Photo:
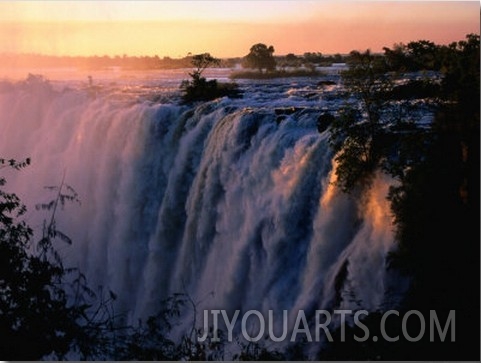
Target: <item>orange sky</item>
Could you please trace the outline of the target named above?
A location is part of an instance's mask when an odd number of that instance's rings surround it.
[[[463,39],[467,33],[480,33],[480,6],[478,1],[460,2],[451,1],[437,2],[389,1],[328,1],[324,0],[308,1],[304,0],[238,1],[221,0],[213,1],[79,1],[0,1],[0,53],[36,53],[58,55],[153,55],[179,57],[189,53],[209,52],[218,57],[241,56],[246,54],[252,44],[262,42],[275,47],[275,54],[297,53],[301,54],[307,51],[319,51],[323,53],[346,53],[354,49],[380,51],[384,45],[391,47],[394,43],[425,39],[444,44]]]

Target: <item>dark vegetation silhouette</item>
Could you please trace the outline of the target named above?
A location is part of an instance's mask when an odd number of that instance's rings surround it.
[[[208,53],[202,53],[204,54],[193,55],[191,63],[195,68],[189,75],[191,76],[191,80],[182,82],[181,87],[183,94],[182,99],[184,103],[190,103],[196,101],[206,101],[225,96],[234,97],[240,97],[240,92],[236,84],[232,83],[219,83],[216,79],[208,80],[202,76],[203,73],[207,68],[220,65],[221,60],[212,56]]]
[[[229,77],[233,79],[268,79],[294,77],[312,77],[324,75],[320,71],[316,70],[316,66],[330,66],[336,60],[343,60],[340,55],[325,57],[319,52],[315,53],[305,53],[304,56],[297,56],[292,53],[282,56],[274,56],[274,46],[268,46],[262,43],[257,43],[250,48],[250,52],[241,60],[242,67],[246,69],[253,69],[253,71],[234,71]]]
[[[64,239],[63,235],[57,232],[55,224],[55,211],[53,211],[51,219],[45,223],[41,240],[36,243],[32,243],[33,231],[21,218],[26,213],[26,208],[15,194],[3,191],[6,181],[2,176],[0,180],[0,252],[1,265],[0,282],[0,330],[3,338],[0,344],[0,354],[3,359],[18,359],[35,360],[54,351],[61,357],[70,350],[70,342],[74,339],[82,339],[83,331],[78,329],[77,322],[84,312],[83,306],[69,305],[64,277],[70,272],[64,268],[60,257],[53,247],[53,241],[58,237]],[[30,159],[20,162],[0,159],[0,168],[9,167],[20,170],[30,165]],[[56,200],[48,206],[55,209],[63,200],[63,195],[60,190]]]
[[[456,312],[455,342],[435,340],[431,342],[427,333],[418,343],[409,342],[402,336],[400,320],[388,327],[391,336],[401,336],[398,342],[383,341],[362,343],[355,341],[354,335],[363,336],[363,332],[347,327],[347,343],[334,343],[321,353],[319,359],[368,360],[480,360],[479,312],[480,308],[479,281],[480,258],[479,207],[479,149],[479,90],[480,50],[479,35],[471,34],[464,40],[443,47],[427,41],[410,42],[407,46],[396,45],[393,51],[386,47],[384,56],[374,56],[368,51],[350,53],[350,68],[342,76],[349,93],[360,99],[361,109],[345,108],[331,126],[331,144],[336,152],[338,184],[345,192],[354,193],[367,187],[375,172],[382,171],[396,178],[400,184],[391,188],[389,198],[396,229],[397,250],[388,257],[388,269],[398,271],[412,280],[400,313],[418,309],[426,318],[433,309],[444,322],[452,309]],[[430,98],[436,106],[433,123],[427,128],[415,124],[415,114],[400,111],[399,102],[406,94],[410,100]],[[394,82],[400,73],[421,71],[425,78],[398,85]],[[370,314],[364,322],[372,333],[379,329],[382,314]],[[419,332],[419,323],[409,323],[408,330]],[[440,82],[431,72],[439,72],[442,76]]]
[[[16,54],[12,55],[4,54],[0,56],[0,67],[11,68],[29,68],[33,66],[41,68],[75,67],[79,69],[90,70],[106,70],[114,68],[121,68],[124,70],[145,70],[190,68],[192,63],[193,55],[189,54],[183,57],[179,58],[153,56],[129,56],[125,55],[119,56],[55,56],[36,54]],[[227,59],[221,62],[218,66],[230,66],[232,62]]]
[[[250,49],[249,53],[243,58],[242,65],[245,68],[257,69],[262,74],[264,69],[266,72],[270,72],[276,69],[276,61],[273,55],[274,51],[275,51],[273,46],[268,46],[262,43],[258,43],[253,45]]]
[[[195,312],[196,304],[187,294],[177,294],[159,303],[159,310],[144,323],[140,320],[137,326],[124,325],[124,314],[115,312],[115,302],[117,294],[100,286],[96,292],[88,286],[87,280],[80,270],[66,267],[54,244],[58,243],[72,244],[71,239],[57,228],[55,215],[67,202],[79,202],[77,192],[63,181],[59,185],[46,188],[55,194],[52,200],[38,205],[36,209],[49,211],[50,216],[45,220],[40,240],[35,242],[32,228],[22,219],[27,210],[16,194],[5,192],[6,180],[0,176],[0,330],[2,337],[0,344],[0,357],[7,360],[39,360],[45,358],[56,360],[72,359],[77,360],[191,360],[222,359],[222,342],[212,341],[213,331],[203,343],[197,343],[197,337],[202,331],[194,329],[195,319],[190,333],[185,335],[177,342],[169,338],[169,334],[185,305]],[[13,160],[0,159],[0,170],[6,167],[20,170],[30,165],[30,159],[20,162]]]
[[[411,283],[400,312],[416,309],[429,317],[429,310],[435,310],[443,322],[451,310],[456,310],[456,342],[429,341],[429,333],[419,343],[405,341],[398,321],[389,319],[388,330],[390,336],[400,335],[399,342],[358,342],[353,337],[365,335],[356,327],[345,326],[346,342],[339,342],[340,330],[333,332],[334,342],[326,345],[317,358],[321,360],[479,360],[479,285],[479,219],[479,148],[479,35],[470,34],[463,40],[443,47],[424,40],[386,49],[383,55],[354,51],[349,56],[350,69],[342,75],[348,94],[359,98],[359,107],[347,106],[336,116],[325,114],[320,119],[319,132],[330,132],[331,147],[337,152],[338,187],[349,193],[358,193],[368,187],[375,172],[383,171],[397,179],[399,184],[391,188],[389,198],[395,223],[398,249],[388,257],[388,268],[410,277]],[[46,187],[54,197],[36,208],[48,212],[39,241],[34,240],[33,230],[24,220],[26,209],[17,195],[7,191],[5,177],[0,177],[0,358],[8,360],[71,359],[94,360],[221,360],[225,358],[225,338],[222,331],[220,343],[212,340],[214,332],[210,331],[205,342],[199,343],[196,338],[204,332],[196,328],[196,303],[184,292],[160,302],[158,313],[134,326],[124,324],[124,314],[115,311],[116,293],[105,288],[91,289],[82,271],[65,266],[56,248],[56,244],[75,243],[57,227],[56,216],[66,203],[80,201],[77,192],[63,181],[57,186]],[[240,353],[234,356],[234,360],[305,360],[301,342],[292,345],[284,352],[278,352],[260,343],[240,343]],[[436,107],[434,121],[428,128],[418,126],[415,115],[402,109],[421,99],[428,99]],[[207,53],[193,58],[192,82],[201,83],[203,69],[217,61]],[[178,339],[173,339],[170,333],[180,317],[187,310],[193,317],[192,330]],[[383,312],[372,312],[363,321],[373,336],[378,335]],[[30,158],[23,161],[0,159],[0,169],[13,168],[19,172],[31,164]],[[395,82],[399,75],[408,72],[420,72],[426,76],[403,84]],[[348,278],[346,269],[335,285]],[[419,329],[415,322],[407,326],[417,333]],[[442,75],[439,80],[431,72],[438,72]]]
[[[119,55],[111,56],[105,55],[101,56],[97,55],[93,56],[56,56],[37,54],[0,54],[0,68],[14,68],[16,69],[36,67],[41,68],[59,68],[57,67],[77,68],[81,70],[105,70],[121,68],[123,70],[144,70],[177,69],[190,68],[192,63],[193,55],[190,53],[183,57],[173,58],[168,56],[160,57],[158,55],[150,56],[137,56]],[[331,55],[323,55],[319,52],[307,52],[301,56],[296,56],[297,60],[293,63],[293,59],[290,55],[282,56],[274,56],[275,60],[281,67],[286,66],[296,67],[301,64],[307,67],[308,64],[323,66],[328,66],[334,63],[340,63],[344,62],[343,56],[339,54]],[[242,62],[242,57],[223,58],[217,67],[233,68]]]
[[[381,96],[392,89],[392,81],[386,74],[387,69],[383,56],[373,55],[369,50],[363,53],[356,51],[351,52],[348,63],[350,68],[342,73],[343,83],[349,95],[354,94],[360,99],[360,106],[346,106],[340,110],[340,116],[332,122],[329,142],[336,155],[335,160],[338,164],[336,169],[337,183],[344,191],[351,191],[356,184],[364,184],[368,187],[374,171],[380,166],[382,160],[390,155],[386,148],[396,145],[389,144],[387,128],[394,125],[394,121],[401,122],[405,120],[393,120],[391,114],[384,117],[383,113],[388,107],[389,100]]]

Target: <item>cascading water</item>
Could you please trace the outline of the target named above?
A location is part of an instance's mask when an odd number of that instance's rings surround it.
[[[62,178],[79,193],[81,205],[71,205],[57,216],[59,228],[73,239],[73,246],[59,246],[67,265],[77,266],[85,272],[92,286],[102,285],[118,293],[120,310],[128,312],[133,319],[155,313],[161,300],[175,293],[186,292],[199,304],[198,309],[218,308],[230,311],[255,309],[263,312],[288,310],[293,320],[298,309],[310,310],[335,307],[354,309],[358,307],[374,310],[386,303],[387,280],[385,258],[394,243],[388,203],[385,199],[390,182],[379,174],[372,187],[360,200],[339,191],[333,184],[333,156],[328,145],[328,132],[319,133],[315,127],[320,105],[326,106],[332,97],[305,104],[291,92],[286,92],[284,101],[276,99],[266,103],[223,99],[192,107],[158,103],[126,97],[115,97],[108,93],[95,96],[87,89],[73,88],[56,89],[41,80],[3,85],[0,94],[0,156],[8,158],[32,157],[32,165],[21,172],[8,172],[9,187],[20,195],[29,208],[28,223],[39,229],[45,216],[33,210],[34,205],[50,197],[44,186],[60,184]],[[279,117],[276,108],[283,103],[290,107],[299,105],[299,109]]]

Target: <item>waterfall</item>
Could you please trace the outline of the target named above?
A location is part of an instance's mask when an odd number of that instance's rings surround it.
[[[19,195],[29,208],[27,221],[38,231],[46,214],[35,210],[34,205],[52,198],[45,186],[58,185],[65,174],[65,182],[78,192],[81,203],[69,205],[57,214],[58,228],[74,240],[71,246],[57,245],[68,266],[79,267],[87,276],[92,286],[102,285],[118,294],[120,310],[128,312],[132,319],[154,313],[162,299],[179,292],[187,293],[204,308],[290,311],[331,307],[378,309],[385,303],[386,277],[385,257],[395,244],[386,196],[390,181],[383,175],[376,176],[371,189],[360,198],[342,193],[333,185],[335,164],[328,143],[328,132],[317,133],[315,110],[303,109],[280,119],[272,106],[254,104],[250,106],[225,99],[190,107],[114,97],[108,94],[95,96],[81,87],[58,89],[40,80],[0,86],[0,157],[21,159],[31,157],[33,165],[21,171],[7,171],[8,187]]]

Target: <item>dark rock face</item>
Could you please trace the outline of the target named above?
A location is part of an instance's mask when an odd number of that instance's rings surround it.
[[[337,85],[337,83],[331,80],[322,80],[317,83],[317,86],[321,88],[323,87]]]
[[[317,124],[317,128],[319,133],[321,133],[325,131],[332,123],[335,119],[335,118],[332,114],[328,112],[324,112],[318,117]]]

